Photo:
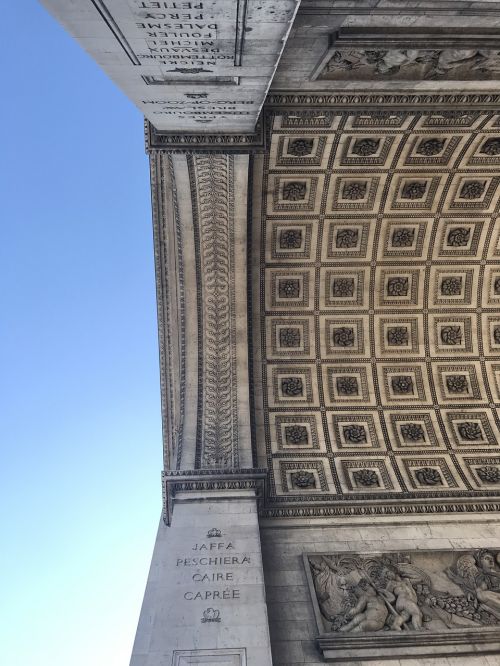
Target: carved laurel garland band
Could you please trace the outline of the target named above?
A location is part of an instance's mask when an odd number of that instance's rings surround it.
[[[200,366],[197,441],[197,464],[202,467],[238,466],[238,433],[236,375],[236,345],[234,267],[234,198],[233,157],[221,155],[192,156],[188,159],[194,222],[198,281],[199,339]]]

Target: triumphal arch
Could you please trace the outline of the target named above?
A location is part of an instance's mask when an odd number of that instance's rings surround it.
[[[42,0],[144,114],[146,147],[150,158],[164,435],[163,512],[130,666],[354,664],[437,664],[483,666],[500,664],[500,208],[500,2],[460,0]]]

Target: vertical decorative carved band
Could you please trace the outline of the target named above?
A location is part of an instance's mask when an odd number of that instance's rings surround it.
[[[199,391],[197,433],[197,467],[238,467],[238,408],[236,384],[236,334],[234,208],[234,157],[227,155],[201,155],[188,158],[191,188],[198,284]]]

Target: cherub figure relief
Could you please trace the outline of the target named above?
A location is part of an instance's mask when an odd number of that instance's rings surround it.
[[[389,612],[386,603],[373,586],[363,579],[362,579],[355,588],[355,593],[358,598],[356,605],[346,613],[346,618],[351,620],[348,623],[340,627],[340,631],[345,632],[378,631],[384,628]]]

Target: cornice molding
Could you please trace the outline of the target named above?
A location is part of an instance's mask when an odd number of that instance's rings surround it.
[[[383,107],[387,107],[388,112],[392,109],[415,111],[428,109],[453,111],[462,110],[471,110],[475,111],[497,109],[500,102],[500,94],[496,92],[460,93],[427,93],[389,92],[385,93],[375,92],[352,92],[352,91],[301,93],[290,91],[277,91],[269,94],[266,100],[265,110],[278,110],[297,109],[302,107],[306,109],[317,108],[344,111],[351,109],[358,113],[372,109],[381,111]]]
[[[170,526],[176,495],[180,493],[194,493],[220,491],[224,494],[229,495],[231,491],[254,490],[259,503],[261,502],[265,492],[265,481],[268,470],[256,468],[218,468],[216,469],[174,470],[168,470],[162,473],[163,519],[166,525]]]
[[[265,150],[265,135],[262,122],[258,120],[254,133],[246,134],[202,133],[177,132],[173,133],[159,131],[146,119],[145,124],[145,136],[146,152],[150,154],[156,151],[165,151],[170,153],[187,154],[213,153],[226,154],[232,153],[243,154],[255,152],[261,152]]]

